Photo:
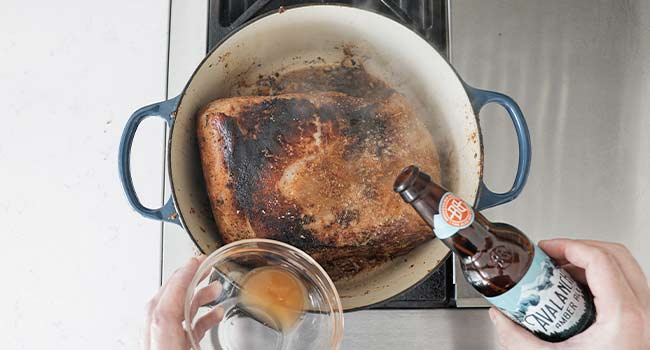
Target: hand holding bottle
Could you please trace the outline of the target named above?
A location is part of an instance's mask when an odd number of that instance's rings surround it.
[[[588,285],[593,294],[597,315],[596,322],[585,331],[561,343],[551,343],[543,341],[513,322],[493,307],[490,311],[490,316],[495,325],[502,344],[506,350],[533,349],[611,349],[650,349],[650,289],[646,277],[638,263],[624,246],[619,244],[596,241],[560,239],[539,242],[539,246],[579,282]]]
[[[503,223],[493,223],[478,212],[474,211],[468,203],[434,182],[415,166],[408,166],[398,176],[394,185],[395,191],[420,214],[421,218],[432,228],[434,233],[459,259],[463,276],[487,300],[533,334],[544,340],[558,342],[568,339],[585,330],[594,322],[596,315],[592,295],[587,288],[574,280],[569,273],[560,267],[516,227]]]

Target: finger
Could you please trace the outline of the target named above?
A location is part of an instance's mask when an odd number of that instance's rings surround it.
[[[575,280],[583,285],[587,285],[585,270],[570,263],[565,265],[561,266],[564,270],[568,272],[574,279]]]
[[[570,264],[565,255],[563,246],[566,244],[567,239],[553,239],[551,240],[542,240],[538,242],[538,246],[550,257],[560,266]]]
[[[154,307],[157,305],[159,300],[161,296],[164,292],[169,284],[169,281],[173,279],[176,274],[181,270],[181,268],[177,268],[179,269],[174,270],[167,280],[166,280],[158,290],[154,296],[151,300],[150,303],[152,303]]]
[[[544,249],[552,258],[562,257],[575,266],[584,269],[587,283],[592,292],[599,316],[605,317],[620,310],[623,304],[631,304],[633,308],[638,301],[623,273],[618,263],[611,253],[602,248],[590,245],[580,240],[557,239],[543,242]]]
[[[203,281],[204,280],[209,276],[210,276],[214,269],[213,268],[211,269],[207,269],[204,271],[199,279],[199,281]]]
[[[196,272],[199,267],[200,263],[205,257],[201,258],[193,258],[189,261],[176,273],[169,279],[167,287],[161,296],[155,311],[160,316],[170,322],[179,323],[183,321],[183,310],[185,295],[188,287]]]
[[[593,246],[600,247],[610,252],[617,261],[620,266],[625,278],[630,285],[634,293],[641,302],[644,309],[647,309],[650,304],[650,290],[645,282],[646,281],[646,277],[641,267],[636,260],[625,246],[617,243],[606,242],[591,240],[585,240],[585,242]]]
[[[650,288],[645,284],[646,277],[642,269],[636,260],[625,246],[617,243],[605,242],[593,240],[580,240],[580,242],[605,250],[612,255],[620,267],[625,279],[631,288],[633,292],[644,309],[648,309],[650,305]],[[556,248],[562,244],[563,239],[560,240],[540,241],[540,247],[546,250],[553,251],[549,256],[557,252]],[[560,260],[555,260],[561,263],[565,261]]]
[[[160,287],[152,299],[146,304],[145,309],[145,315],[144,326],[142,332],[141,345],[141,349],[146,350],[151,349],[151,330],[154,310],[155,310],[158,304],[160,297],[166,288],[171,277],[175,275],[180,269],[176,269],[172,274],[168,280]]]
[[[168,279],[158,290],[152,299],[146,304],[145,319],[144,330],[143,328],[141,343],[141,348],[144,350],[151,350],[151,340],[152,330],[151,332],[154,311],[158,304],[160,297],[164,292],[169,283],[178,272],[180,268],[173,272]]]
[[[224,313],[224,309],[218,306],[211,310],[207,313],[199,318],[195,324],[193,328],[193,333],[196,340],[199,341],[202,339],[207,331],[216,325],[222,320]]]
[[[500,342],[504,349],[511,350],[551,349],[552,345],[553,344],[542,341],[531,333],[515,323],[495,308],[493,306],[489,311],[490,317],[495,326]]]
[[[190,311],[191,318],[193,319],[197,312],[198,308],[217,299],[222,292],[222,288],[221,284],[217,282],[214,282],[196,292],[192,300],[192,303]]]
[[[174,279],[174,276],[183,268],[181,267],[172,272],[172,273],[168,278],[162,285],[161,287],[152,299],[152,301],[156,304],[166,289],[169,284],[170,281]],[[201,262],[207,257],[205,255],[201,255],[197,257],[194,257]]]

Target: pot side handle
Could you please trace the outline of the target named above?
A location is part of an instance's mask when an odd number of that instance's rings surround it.
[[[473,108],[477,116],[484,105],[491,103],[496,103],[502,106],[508,113],[513,123],[518,141],[518,163],[517,172],[512,186],[510,190],[504,193],[496,193],[490,190],[482,179],[481,180],[476,208],[477,210],[481,210],[500,205],[512,201],[520,194],[524,187],[530,171],[531,153],[531,142],[528,128],[522,112],[516,102],[506,95],[500,93],[474,88],[465,84],[465,88],[469,96]]]
[[[174,121],[172,114],[176,109],[179,97],[143,107],[134,112],[127,122],[123,131],[119,147],[118,160],[118,169],[122,185],[128,201],[134,210],[146,218],[173,223],[180,225],[180,220],[176,211],[173,199],[170,197],[162,207],[155,209],[145,207],[140,201],[135,190],[132,179],[130,165],[131,149],[136,131],[143,120],[149,117],[156,116],[161,118],[166,122],[168,127],[172,126]]]

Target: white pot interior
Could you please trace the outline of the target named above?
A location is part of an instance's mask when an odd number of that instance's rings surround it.
[[[200,248],[207,253],[214,251],[220,244],[205,192],[196,138],[195,115],[201,107],[216,99],[235,95],[240,82],[257,80],[258,76],[303,67],[319,57],[327,63],[339,63],[344,57],[343,48],[347,47],[357,56],[361,57],[368,72],[382,79],[395,89],[405,95],[431,133],[440,154],[443,184],[469,202],[474,203],[482,171],[482,151],[480,145],[478,125],[467,95],[459,79],[445,60],[424,40],[407,28],[383,16],[367,11],[344,6],[315,5],[290,9],[264,17],[238,31],[214,50],[201,65],[188,84],[177,111],[171,136],[170,171],[177,208],[186,228]],[[374,270],[336,284],[345,310],[371,305],[394,296],[426,277],[447,255],[448,249],[438,240],[432,240],[409,253]]]

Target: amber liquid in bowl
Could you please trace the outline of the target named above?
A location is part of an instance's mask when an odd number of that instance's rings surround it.
[[[305,287],[298,277],[289,271],[273,267],[262,267],[250,271],[243,279],[241,283],[242,290],[240,302],[241,306],[260,320],[279,331],[288,331],[303,314],[306,304],[307,292]]]
[[[185,302],[185,318],[189,336],[193,349],[218,350],[293,350],[318,349],[326,350],[339,349],[343,324],[340,300],[333,284],[323,269],[305,253],[291,246],[272,240],[255,239],[238,241],[222,247],[207,258],[196,273]],[[205,326],[206,320],[210,320],[213,312],[222,313],[222,318],[205,333],[195,332]],[[205,303],[206,294],[217,289],[221,294],[209,303]],[[196,304],[204,304],[196,310]]]

